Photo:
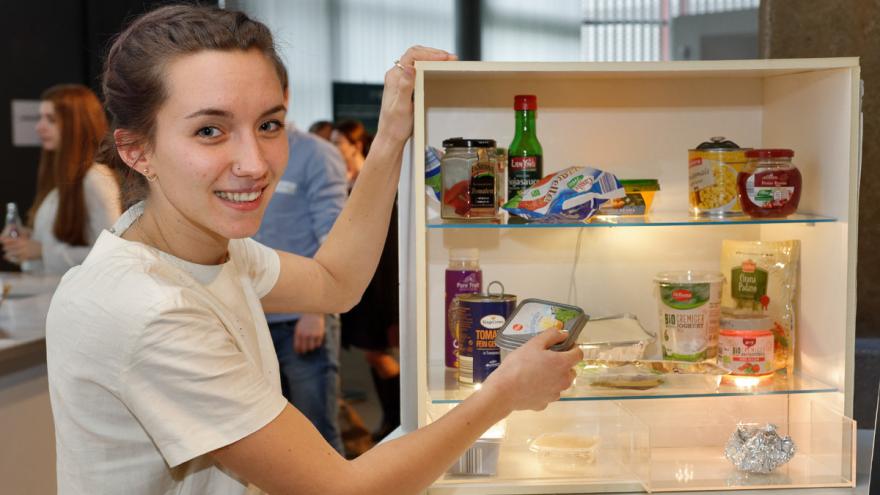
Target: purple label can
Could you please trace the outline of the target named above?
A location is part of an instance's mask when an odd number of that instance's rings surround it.
[[[459,335],[459,381],[468,384],[480,384],[500,365],[500,351],[495,342],[496,336],[516,306],[516,296],[504,293],[496,295],[468,294],[459,296],[454,300],[450,318],[454,331]]]
[[[456,296],[467,294],[479,294],[482,290],[482,273],[479,269],[473,270],[463,270],[447,269],[445,275],[445,309],[446,313],[445,324],[445,363],[448,368],[459,368],[458,355],[459,342],[450,322],[450,310],[452,303]]]

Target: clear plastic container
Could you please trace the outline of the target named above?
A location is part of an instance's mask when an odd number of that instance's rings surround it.
[[[550,471],[577,474],[595,463],[601,440],[598,436],[571,431],[561,431],[541,434],[532,440],[529,445],[529,450],[538,456],[543,467]]]
[[[643,359],[647,346],[655,340],[655,336],[648,333],[642,326],[635,315],[624,314],[591,319],[579,336],[577,343],[579,347],[583,352],[585,360],[631,361]]]

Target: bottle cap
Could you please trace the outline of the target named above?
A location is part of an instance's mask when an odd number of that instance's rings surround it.
[[[454,248],[450,250],[449,259],[455,261],[462,261],[479,260],[479,248]]]
[[[514,98],[514,110],[537,110],[537,99],[535,95],[516,95]]]

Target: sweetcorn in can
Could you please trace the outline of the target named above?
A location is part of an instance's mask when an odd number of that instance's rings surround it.
[[[743,214],[737,193],[737,176],[746,164],[745,149],[722,137],[713,137],[707,142],[703,142],[694,149],[689,150],[688,157],[690,213],[697,216],[734,216]]]

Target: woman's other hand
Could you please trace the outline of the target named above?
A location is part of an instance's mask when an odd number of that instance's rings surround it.
[[[499,368],[492,373],[484,384],[484,388],[493,387],[511,411],[520,410],[543,410],[551,402],[558,400],[562,391],[570,387],[576,375],[574,367],[583,357],[583,352],[576,346],[567,351],[561,352],[551,351],[549,347],[565,340],[568,334],[552,328],[540,333],[508,356]]]
[[[40,242],[29,238],[23,237],[14,238],[8,237],[2,237],[0,241],[2,243],[4,254],[4,259],[9,262],[18,264],[24,261],[42,259],[42,246]]]
[[[377,134],[396,141],[404,142],[412,135],[413,123],[413,94],[416,72],[414,66],[415,61],[444,61],[457,60],[456,56],[443,50],[419,46],[412,46],[401,56],[399,61],[386,72],[384,83],[384,89]]]

